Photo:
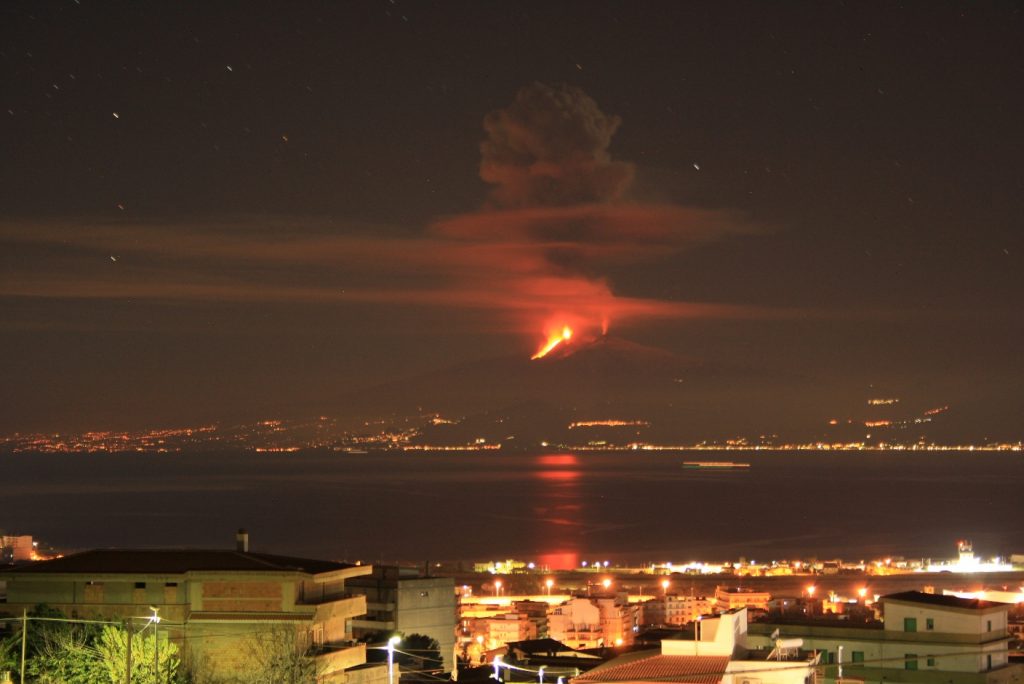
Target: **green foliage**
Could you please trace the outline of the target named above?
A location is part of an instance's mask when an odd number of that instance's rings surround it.
[[[20,652],[20,634],[16,632],[6,636],[0,636],[0,673],[7,671],[13,672],[19,666]]]
[[[166,635],[160,635],[159,654],[156,653],[156,640],[152,626],[148,626],[143,630],[132,634],[132,674],[131,681],[135,684],[152,684],[177,681],[180,662],[177,646],[167,640]],[[127,657],[127,631],[122,628],[108,625],[103,627],[95,643],[95,650],[104,675],[102,679],[92,680],[119,684],[125,680]],[[159,677],[154,671],[154,658],[159,655]]]
[[[102,673],[95,651],[92,645],[97,631],[90,625],[56,622],[31,622],[28,633],[32,636],[33,650],[26,663],[26,672],[33,681],[43,684],[92,684],[100,680]]]
[[[36,684],[122,684],[125,678],[127,631],[123,626],[94,624],[67,619],[61,612],[41,604],[28,614],[30,618],[43,618],[29,621],[26,642],[26,678]],[[132,639],[132,684],[177,684],[180,680],[180,660],[177,646],[169,641],[165,632],[160,635],[159,658],[160,679],[153,674],[156,643],[154,626],[136,623],[137,632]],[[13,655],[14,661],[12,669],[17,669],[20,656],[20,630],[10,641],[14,647],[0,642],[0,671],[7,669],[6,662]]]

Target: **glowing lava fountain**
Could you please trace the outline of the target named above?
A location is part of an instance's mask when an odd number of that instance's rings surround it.
[[[530,359],[535,360],[543,357],[547,355],[559,345],[570,340],[573,333],[569,326],[563,326],[560,332],[551,334],[545,345],[536,353]]]

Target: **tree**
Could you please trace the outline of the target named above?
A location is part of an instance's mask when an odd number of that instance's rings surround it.
[[[300,636],[298,630],[289,626],[277,626],[251,635],[246,642],[246,651],[252,664],[247,681],[253,684],[271,682],[278,684],[312,684],[316,679],[316,666],[308,641]]]
[[[91,684],[102,680],[104,672],[99,658],[93,646],[97,631],[93,625],[59,622],[37,622],[30,627],[33,645],[32,652],[26,663],[26,671],[33,680],[45,684]]]
[[[16,633],[0,637],[0,673],[7,672],[12,672],[17,669],[20,656],[20,636]]]
[[[180,659],[177,646],[163,635],[159,635],[150,625],[132,634],[131,640],[132,650],[132,684],[153,684],[178,681],[180,666]],[[106,681],[115,684],[124,682],[126,673],[128,636],[126,628],[112,625],[104,625],[95,641],[93,650],[103,675],[102,679],[88,680],[92,682]],[[159,676],[154,670],[154,659],[158,655]],[[159,654],[155,653],[159,637]]]
[[[434,681],[437,674],[443,672],[443,662],[438,641],[426,635],[414,633],[403,637],[395,656],[395,661],[400,664],[403,672],[402,681]]]

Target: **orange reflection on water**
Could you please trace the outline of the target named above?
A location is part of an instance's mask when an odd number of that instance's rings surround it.
[[[579,567],[579,554],[575,551],[557,551],[555,552],[540,554],[538,558],[542,566],[545,566],[551,570],[571,570]]]
[[[543,550],[538,557],[542,566],[554,570],[571,569],[577,567],[579,560],[578,537],[582,523],[582,497],[579,484],[582,474],[577,456],[573,454],[547,454],[536,457],[533,475],[540,484],[537,493],[537,505],[534,510],[537,521],[541,525],[537,535]]]
[[[552,471],[541,471],[536,474],[538,479],[556,481],[576,480],[580,475],[580,471],[557,470]]]
[[[550,454],[537,457],[537,464],[544,466],[574,466],[578,465],[578,459],[576,455],[572,454]]]

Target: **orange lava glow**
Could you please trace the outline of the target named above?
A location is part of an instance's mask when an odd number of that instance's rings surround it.
[[[571,328],[567,325],[562,327],[561,331],[550,334],[548,341],[530,359],[535,360],[544,357],[558,346],[564,342],[568,342],[571,338],[573,333]]]

